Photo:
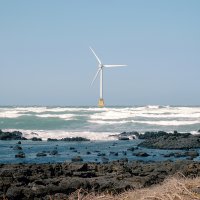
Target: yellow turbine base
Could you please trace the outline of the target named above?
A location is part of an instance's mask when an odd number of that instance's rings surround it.
[[[101,108],[105,106],[104,104],[104,100],[103,99],[99,99],[98,103],[98,107],[102,107]]]

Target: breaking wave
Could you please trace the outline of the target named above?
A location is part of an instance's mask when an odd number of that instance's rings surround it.
[[[195,132],[200,129],[200,107],[184,107],[150,105],[146,106],[126,107],[109,107],[105,108],[87,107],[39,107],[35,106],[29,107],[0,107],[0,129],[7,129],[20,130],[30,136],[32,132],[35,132],[44,139],[49,137],[56,138],[79,136],[94,140],[107,140],[111,138],[107,135],[119,133],[125,131],[137,131],[141,132],[159,130],[172,131],[174,127],[177,131],[184,132]]]

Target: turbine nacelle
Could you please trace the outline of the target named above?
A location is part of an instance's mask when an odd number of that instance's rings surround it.
[[[99,64],[99,68],[103,69],[102,68],[104,67],[103,64]]]

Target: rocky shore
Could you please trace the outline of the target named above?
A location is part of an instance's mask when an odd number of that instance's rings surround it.
[[[9,141],[14,140],[13,146],[4,145],[12,154],[16,152],[15,157],[22,164],[0,164],[0,199],[35,199],[47,199],[55,197],[58,199],[63,199],[81,187],[84,191],[91,192],[102,193],[101,192],[118,193],[131,189],[137,189],[143,187],[147,187],[161,182],[167,177],[179,173],[183,174],[184,176],[195,177],[200,175],[199,149],[200,147],[200,135],[193,135],[189,133],[179,133],[177,132],[169,133],[161,131],[157,132],[147,132],[143,134],[136,132],[124,132],[115,136],[117,140],[109,143],[97,143],[91,142],[84,138],[79,137],[73,138],[65,138],[58,140],[49,138],[47,142],[42,141],[41,139],[33,136],[31,146],[27,145],[27,138],[23,137],[22,133],[17,131],[11,132],[6,132],[0,131],[0,140],[6,140],[10,145]],[[42,164],[39,162],[46,158],[49,161],[60,158],[65,158],[66,154],[69,157],[71,162],[59,162]],[[31,156],[30,160],[35,159],[39,164],[26,163]],[[88,162],[84,160],[91,156],[96,162]],[[36,153],[34,158],[32,152]],[[104,148],[97,148],[102,146],[103,144]],[[141,160],[136,161],[137,157]],[[150,159],[145,161],[146,157]],[[161,158],[166,160],[160,161]],[[34,144],[37,144],[36,149]]]
[[[146,163],[142,162],[129,162],[122,160],[105,164],[93,163],[81,163],[35,164],[24,164],[0,165],[0,198],[15,199],[23,199],[21,200],[30,199],[48,199],[52,196],[61,196],[65,197],[80,188],[81,188],[88,192],[106,192],[119,193],[127,190],[150,186],[161,182],[168,176],[178,173],[191,177],[200,175],[200,163],[195,161],[183,160],[174,162],[170,161]]]
[[[141,142],[138,146],[147,148],[156,149],[172,149],[187,150],[191,149],[200,148],[200,134],[194,135],[193,135],[190,133],[179,133],[175,131],[174,133],[169,133],[161,131],[157,132],[147,132],[143,135],[139,135],[139,139],[143,139],[146,141]]]

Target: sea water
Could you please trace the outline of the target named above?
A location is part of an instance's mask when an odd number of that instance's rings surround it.
[[[172,132],[176,130],[180,132],[190,132],[194,134],[200,129],[200,107],[156,106],[144,106],[122,107],[108,107],[104,108],[88,107],[41,107],[36,106],[32,107],[0,107],[0,129],[9,131],[18,130],[22,132],[25,137],[29,138],[36,137],[41,137],[44,141],[48,138],[55,138],[60,139],[66,137],[74,137],[78,136],[87,138],[91,140],[102,140],[106,141],[116,139],[110,136],[126,131],[137,131],[141,133],[148,131],[163,131]]]

